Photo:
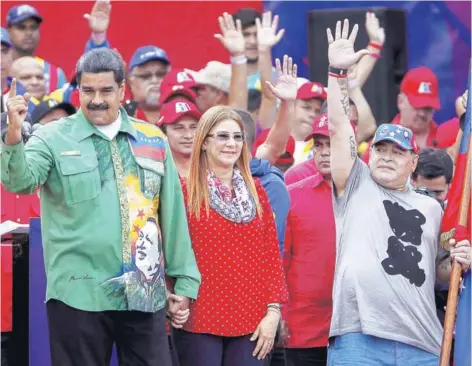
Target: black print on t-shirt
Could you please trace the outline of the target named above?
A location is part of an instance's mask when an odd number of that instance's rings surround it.
[[[395,275],[400,274],[409,280],[411,284],[421,287],[426,280],[425,271],[419,267],[422,257],[422,255],[415,246],[421,245],[421,238],[423,231],[422,226],[426,221],[425,216],[419,211],[415,209],[411,210],[407,210],[396,202],[394,203],[385,199],[383,202],[389,220],[389,224],[392,230],[394,235],[389,237],[387,250],[388,258],[384,259],[381,264],[388,275]],[[404,245],[401,241],[412,244],[414,245]]]

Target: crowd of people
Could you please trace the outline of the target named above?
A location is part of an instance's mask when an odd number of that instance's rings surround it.
[[[469,272],[471,261],[470,237],[449,240],[449,252],[439,243],[441,221],[453,175],[467,102],[467,93],[456,96],[456,117],[437,125],[433,113],[441,108],[437,76],[427,67],[411,68],[402,80],[398,97],[398,114],[390,123],[378,125],[361,90],[380,57],[387,36],[374,13],[366,12],[365,24],[351,26],[348,20],[339,20],[327,33],[329,66],[327,85],[299,77],[293,59],[287,55],[273,65],[271,49],[283,38],[278,15],[247,8],[217,18],[221,32],[214,36],[228,52],[229,64],[211,60],[201,71],[173,68],[166,51],[153,44],[139,47],[130,60],[122,60],[118,45],[110,45],[106,37],[112,17],[109,0],[98,0],[86,16],[91,33],[72,80],[67,81],[61,68],[35,55],[43,18],[32,5],[18,5],[8,9],[7,26],[1,33],[2,142],[1,163],[2,219],[26,224],[31,216],[40,216],[47,282],[46,301],[52,366],[108,366],[115,343],[119,365],[177,366],[438,365],[445,305],[452,259]],[[370,42],[361,50],[353,49],[359,26],[365,26]]]

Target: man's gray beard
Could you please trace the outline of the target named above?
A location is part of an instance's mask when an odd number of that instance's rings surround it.
[[[148,95],[145,100],[145,104],[148,109],[158,109],[159,105],[160,93],[153,93],[149,95]]]

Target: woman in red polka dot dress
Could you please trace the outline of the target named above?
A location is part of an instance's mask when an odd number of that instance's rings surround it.
[[[273,214],[265,192],[260,182],[252,178],[249,169],[249,157],[243,131],[243,123],[237,113],[228,107],[218,106],[208,110],[201,118],[195,136],[189,175],[182,187],[186,201],[190,235],[198,266],[202,276],[198,299],[190,305],[190,315],[182,330],[176,330],[175,338],[181,366],[249,366],[263,365],[263,360],[272,348],[280,316],[280,304],[287,300],[288,294],[280,257]]]

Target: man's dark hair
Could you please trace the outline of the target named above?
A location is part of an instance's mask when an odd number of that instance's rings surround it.
[[[82,55],[77,63],[76,70],[76,76],[78,85],[80,85],[82,73],[92,73],[113,72],[115,81],[118,85],[123,82],[125,75],[124,64],[123,60],[118,52],[105,48],[100,48],[98,49],[94,49]]]
[[[262,99],[262,94],[259,90],[255,89],[250,89],[248,92],[248,110],[249,112],[253,112],[260,108]]]
[[[235,23],[238,18],[241,22],[242,28],[243,30],[248,27],[253,26],[256,24],[256,20],[257,18],[262,19],[261,13],[260,13],[256,10],[252,8],[240,8],[233,16]]]
[[[423,148],[419,153],[419,158],[417,166],[415,170],[412,174],[412,177],[415,181],[419,175],[427,179],[431,179],[438,178],[444,175],[447,185],[451,182],[453,174],[453,162],[451,158],[447,152],[443,150],[434,148]]]
[[[256,128],[255,123],[252,118],[249,112],[245,111],[246,110],[238,109],[234,108],[233,110],[239,115],[242,120],[244,124],[244,133],[246,141],[247,146],[250,152],[251,150],[252,152],[252,147],[254,143],[256,136]]]

